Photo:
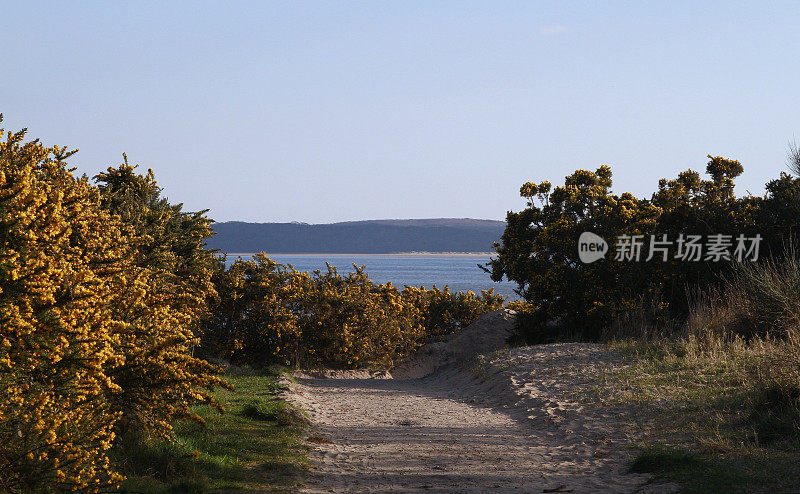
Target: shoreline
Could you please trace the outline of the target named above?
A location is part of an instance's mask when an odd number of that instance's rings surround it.
[[[378,258],[399,258],[403,257],[416,258],[422,258],[426,257],[437,258],[450,257],[473,258],[486,258],[496,254],[493,252],[400,252],[398,253],[266,253],[267,256],[300,257],[324,257],[337,258],[355,257]],[[230,257],[252,256],[257,253],[223,253]]]

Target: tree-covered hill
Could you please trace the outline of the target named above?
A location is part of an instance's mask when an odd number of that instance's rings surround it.
[[[443,218],[438,219],[380,220],[357,221],[327,224],[222,222],[212,225],[216,235],[208,241],[208,246],[229,253],[246,253],[263,251],[273,253],[367,253],[371,254],[405,252],[488,252],[492,250],[492,244],[500,239],[505,227],[505,222],[489,220]]]

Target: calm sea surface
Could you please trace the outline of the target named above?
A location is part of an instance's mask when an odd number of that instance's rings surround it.
[[[493,282],[486,273],[479,268],[477,264],[486,264],[490,257],[392,256],[368,255],[364,256],[280,255],[274,254],[268,256],[279,263],[289,264],[299,271],[325,270],[325,261],[336,267],[343,274],[353,271],[353,264],[366,266],[366,271],[372,280],[381,283],[391,282],[401,290],[405,285],[431,287],[435,284],[439,288],[449,285],[451,291],[472,291],[478,293],[482,290],[493,288],[496,292],[515,300],[519,298],[513,291],[515,284],[508,282]],[[247,254],[239,256],[228,256],[228,266],[238,258],[251,259]]]

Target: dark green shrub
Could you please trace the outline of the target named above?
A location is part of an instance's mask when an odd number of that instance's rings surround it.
[[[726,276],[731,276],[731,262],[707,260],[689,261],[675,259],[674,250],[667,259],[646,261],[650,235],[665,235],[674,242],[681,234],[701,235],[703,239],[718,234],[753,238],[757,233],[763,237],[759,258],[775,256],[781,252],[783,244],[797,234],[797,219],[800,213],[800,180],[785,174],[768,184],[766,196],[736,198],[733,193],[734,179],[743,172],[740,162],[710,156],[706,170],[711,179],[703,181],[697,172],[688,169],[673,180],[660,180],[658,189],[650,199],[638,199],[628,192],[618,195],[611,192],[611,169],[604,165],[594,172],[579,170],[565,179],[564,185],[553,188],[549,182],[527,183],[521,187],[521,196],[527,199],[527,209],[507,214],[507,226],[500,243],[496,245],[497,257],[489,263],[492,279],[499,281],[504,277],[518,284],[518,294],[537,308],[535,317],[522,316],[520,324],[528,325],[526,341],[547,340],[554,331],[593,341],[612,334],[612,321],[630,318],[653,317],[652,326],[664,326],[664,320],[684,318],[689,310],[692,289],[706,291],[718,286]],[[579,261],[578,238],[582,232],[593,232],[609,242],[609,251],[604,258],[589,264]],[[639,262],[615,260],[615,242],[620,235],[643,235],[645,240]]]

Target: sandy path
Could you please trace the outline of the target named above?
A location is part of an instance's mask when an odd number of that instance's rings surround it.
[[[562,492],[634,492],[644,483],[645,476],[623,474],[626,455],[612,449],[603,434],[583,434],[570,430],[572,420],[560,420],[552,407],[560,404],[533,395],[530,386],[512,384],[520,373],[489,367],[489,374],[477,379],[474,373],[453,366],[421,379],[299,379],[289,399],[309,412],[315,425],[315,432],[331,442],[313,445],[311,460],[316,465],[307,482],[307,492],[536,492],[566,486]]]

